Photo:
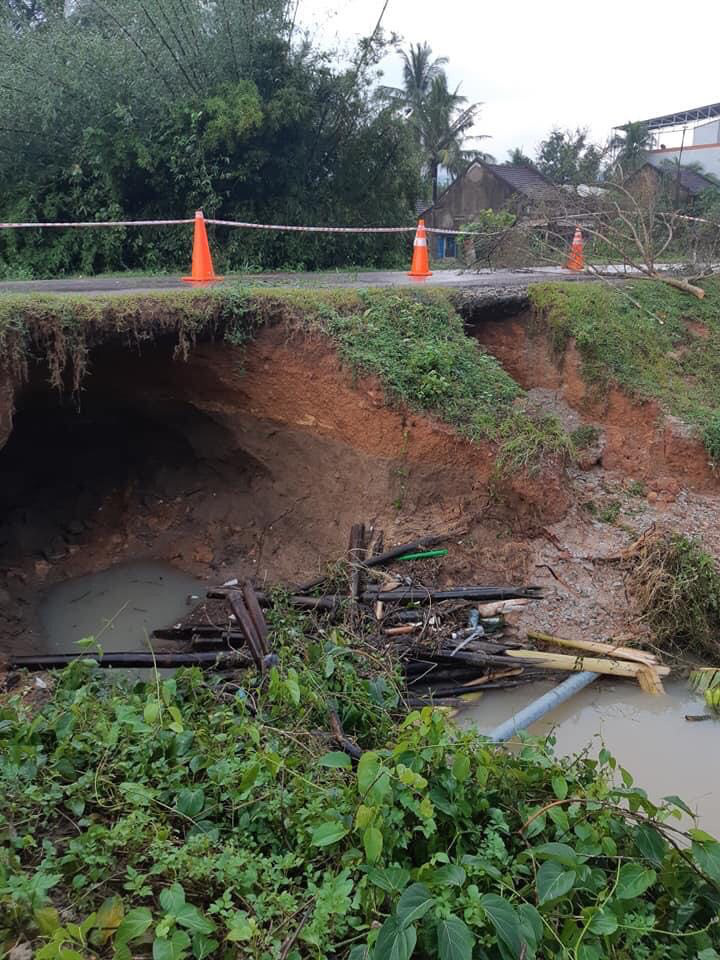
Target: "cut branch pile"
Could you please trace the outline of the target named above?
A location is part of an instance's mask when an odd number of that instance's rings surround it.
[[[412,705],[489,690],[509,689],[555,674],[584,670],[636,680],[647,693],[663,693],[661,677],[669,672],[653,655],[640,650],[592,641],[571,641],[532,631],[522,641],[508,617],[543,599],[538,586],[464,585],[440,589],[423,583],[415,571],[448,551],[428,549],[452,538],[453,534],[427,537],[384,551],[382,532],[372,545],[363,524],[355,524],[351,530],[346,564],[304,584],[283,599],[290,605],[342,627],[403,667],[408,701]],[[229,670],[254,666],[262,676],[279,661],[272,649],[272,638],[262,610],[273,603],[273,592],[257,591],[250,580],[241,585],[235,580],[207,591],[207,602],[174,627],[154,631],[154,638],[182,643],[189,652],[156,654],[134,653],[107,653],[100,659],[103,666],[177,666],[193,664]],[[65,665],[74,655],[15,658],[11,666],[44,669]],[[537,645],[576,649],[575,653],[540,650]]]

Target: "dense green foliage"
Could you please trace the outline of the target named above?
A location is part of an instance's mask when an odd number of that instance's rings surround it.
[[[572,442],[557,420],[551,417],[533,419],[513,405],[523,391],[495,359],[465,334],[461,319],[444,297],[418,299],[389,292],[360,294],[366,309],[358,312],[338,313],[329,319],[328,330],[339,341],[341,356],[357,368],[377,374],[391,395],[412,407],[434,413],[473,440],[491,440],[499,443],[498,469],[505,470],[535,469],[550,456],[565,460],[573,451]]]
[[[156,5],[143,0],[80,0],[43,18],[44,4],[31,16],[0,17],[0,219],[26,221],[185,218],[201,207],[207,216],[247,221],[353,225],[411,224],[420,190],[419,157],[407,125],[388,102],[373,93],[374,68],[385,47],[381,32],[361,42],[349,61],[318,49],[295,27],[294,5],[281,0],[244,3],[221,0],[166,0]],[[0,276],[53,276],[133,268],[154,270],[185,265],[189,259],[190,228],[174,228],[4,232],[0,237]],[[388,264],[407,259],[409,239],[403,236],[347,236],[222,230],[216,234],[215,257],[220,269],[334,266],[338,264]]]
[[[717,461],[720,451],[720,309],[718,305],[720,286],[715,279],[704,284],[708,296],[699,301],[662,283],[638,281],[614,289],[603,285],[544,284],[531,287],[530,296],[541,322],[558,351],[562,351],[570,338],[574,338],[583,360],[583,374],[588,382],[603,385],[613,381],[640,399],[657,399],[673,414],[696,426],[713,460]]]
[[[384,292],[361,294],[365,309],[351,313],[338,313],[329,319],[328,329],[339,341],[342,356],[358,368],[377,373],[394,396],[414,407],[432,410],[476,439],[495,435],[499,422],[507,417],[520,390],[494,357],[481,350],[475,341],[465,335],[461,319],[446,301],[429,302],[397,294]]]
[[[402,718],[393,671],[377,672],[381,662],[373,650],[339,629],[323,632],[278,604],[271,613],[273,643],[280,661],[263,684],[251,674],[228,683],[185,670],[172,679],[110,682],[85,661],[56,676],[51,699],[38,711],[12,696],[0,709],[0,945],[31,940],[39,960],[153,956],[154,960],[222,957],[288,957],[408,960],[411,955],[439,960],[632,957],[672,960],[689,957],[717,960],[720,895],[720,844],[697,830],[687,850],[667,820],[685,807],[676,797],[656,807],[603,750],[599,759],[555,760],[549,744],[529,744],[517,755],[489,745],[474,732],[461,733],[430,707]],[[327,708],[336,708],[346,731],[366,750],[357,765],[329,742]]]

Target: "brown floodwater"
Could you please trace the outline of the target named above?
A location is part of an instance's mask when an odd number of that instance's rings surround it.
[[[152,630],[169,626],[188,613],[191,605],[208,590],[206,584],[166,563],[157,561],[139,561],[119,564],[97,573],[68,580],[51,587],[38,606],[43,635],[40,650],[49,653],[78,653],[77,640],[94,635],[105,651],[136,651],[149,649]]]
[[[557,754],[573,755],[588,748],[594,757],[604,745],[632,775],[637,785],[644,788],[653,801],[668,795],[678,795],[696,812],[703,829],[720,838],[720,766],[715,761],[715,752],[720,743],[720,719],[700,723],[685,721],[685,714],[698,715],[705,713],[704,702],[680,680],[665,684],[666,696],[652,697],[630,683],[599,680],[550,713],[529,730],[536,735],[555,734]],[[549,684],[538,684],[502,692],[487,692],[478,701],[463,708],[458,718],[463,725],[473,724],[481,732],[488,732],[550,688]]]

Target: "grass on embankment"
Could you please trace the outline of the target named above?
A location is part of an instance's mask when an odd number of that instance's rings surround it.
[[[93,346],[113,339],[128,345],[167,336],[177,352],[184,356],[198,337],[217,337],[241,346],[263,326],[281,323],[327,336],[335,343],[342,359],[355,371],[377,375],[391,400],[444,420],[473,441],[488,440],[499,444],[498,466],[508,470],[537,467],[547,456],[567,456],[573,449],[569,437],[554,418],[531,419],[514,404],[523,391],[498,362],[463,332],[463,322],[444,293],[433,291],[418,292],[249,288],[233,286],[216,289],[100,297],[14,296],[0,298],[0,361],[21,376],[30,357],[45,357],[53,383],[78,389],[86,370],[88,354]]]
[[[583,375],[587,382],[602,386],[614,382],[639,399],[658,399],[667,411],[696,427],[713,461],[720,461],[720,281],[715,279],[705,282],[706,299],[699,301],[662,283],[639,281],[612,288],[598,284],[542,284],[530,288],[531,301],[555,348],[561,352],[573,337],[583,361]]]

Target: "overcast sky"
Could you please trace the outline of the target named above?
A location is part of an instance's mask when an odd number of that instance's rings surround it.
[[[503,162],[508,150],[518,145],[530,154],[553,126],[565,127],[589,126],[593,139],[605,142],[613,125],[720,101],[720,4],[715,0],[685,1],[606,0],[602,4],[552,0],[389,0],[383,26],[402,35],[404,44],[429,41],[435,54],[449,56],[448,77],[472,101],[483,101],[477,132],[492,136],[479,145]],[[301,0],[302,18],[312,32],[319,31],[325,43],[350,40],[371,33],[384,0]],[[387,84],[400,83],[398,57],[394,54],[383,63]],[[676,140],[669,134],[662,138],[669,146]]]

